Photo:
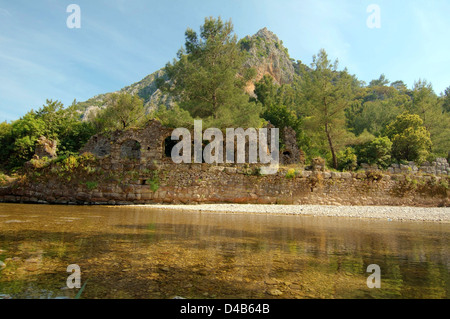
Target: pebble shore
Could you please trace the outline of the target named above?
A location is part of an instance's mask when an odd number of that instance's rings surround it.
[[[336,217],[363,218],[369,218],[382,219],[390,221],[406,221],[410,220],[419,221],[429,221],[445,223],[450,223],[450,207],[416,207],[394,206],[338,206],[316,205],[275,205],[241,204],[210,204],[188,205],[158,205],[143,205],[150,207],[160,209],[203,212],[242,213],[277,214],[321,216]]]

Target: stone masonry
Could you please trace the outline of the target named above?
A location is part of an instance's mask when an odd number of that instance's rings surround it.
[[[123,204],[182,203],[248,203],[271,204],[388,205],[429,206],[450,206],[449,195],[450,176],[442,175],[412,174],[413,168],[405,173],[398,174],[369,169],[355,172],[329,172],[324,169],[323,160],[317,159],[311,170],[304,170],[298,161],[294,166],[280,168],[276,174],[262,176],[259,164],[226,164],[220,165],[201,163],[190,163],[174,164],[170,156],[171,129],[164,127],[157,121],[152,121],[144,128],[114,133],[109,136],[94,136],[80,152],[85,154],[93,153],[93,159],[86,155],[75,161],[85,160],[65,174],[57,162],[52,162],[41,168],[30,168],[28,176],[0,189],[0,202],[46,203],[59,204],[100,204],[119,205]],[[448,170],[448,164],[441,159],[427,166],[439,171]],[[291,149],[294,159],[302,158],[299,150]],[[293,140],[285,144],[293,147]]]

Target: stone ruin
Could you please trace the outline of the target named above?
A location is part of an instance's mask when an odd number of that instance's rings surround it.
[[[436,160],[430,163],[431,162],[426,161],[419,165],[412,161],[407,164],[392,164],[387,170],[388,172],[393,173],[417,173],[419,172],[436,175],[450,175],[450,166],[446,158],[436,158]]]
[[[289,164],[304,163],[305,161],[305,156],[302,150],[299,149],[297,145],[296,132],[290,127],[284,127],[282,134],[282,138],[284,143],[284,147],[280,155],[280,163],[285,165]]]
[[[402,164],[394,163],[389,166],[386,170],[388,173],[395,174],[407,173],[408,174],[415,174],[420,173],[436,175],[450,175],[450,166],[446,158],[436,158],[436,160],[430,163],[431,162],[426,161],[419,165],[412,161],[411,161],[406,164]],[[361,163],[360,166],[362,170],[379,170],[378,165],[374,164]]]
[[[171,154],[171,148],[179,142],[177,141],[171,141],[171,135],[173,129],[165,127],[157,120],[151,120],[143,129],[131,129],[124,131],[116,131],[109,136],[98,134],[91,138],[80,151],[80,153],[89,152],[100,158],[110,156],[113,161],[122,161],[133,160],[142,163],[151,163],[154,161],[166,163],[172,163]],[[280,164],[289,164],[304,163],[304,154],[298,147],[296,141],[296,133],[292,128],[288,127],[283,130],[281,136],[284,147],[280,152]],[[269,123],[268,128],[273,127]],[[195,136],[192,132],[191,137]]]
[[[55,140],[50,140],[43,136],[40,136],[37,142],[36,141],[35,153],[34,158],[41,159],[45,157],[49,158],[47,159],[52,159],[57,157],[57,141]]]
[[[150,163],[154,160],[164,160],[164,153],[165,141],[171,134],[172,130],[162,126],[160,122],[153,120],[148,123],[143,129],[131,129],[124,131],[116,131],[109,136],[98,134],[92,137],[84,146],[79,153],[89,152],[100,158],[110,155],[113,160],[132,160],[145,163]]]

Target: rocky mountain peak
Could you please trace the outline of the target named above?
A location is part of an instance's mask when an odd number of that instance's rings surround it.
[[[252,94],[254,89],[254,83],[260,80],[265,75],[269,75],[274,79],[275,83],[282,84],[292,82],[295,73],[293,60],[291,60],[287,49],[283,46],[283,42],[272,32],[266,28],[262,28],[254,36],[247,36],[240,40],[241,48],[247,52],[247,59],[245,63],[246,66],[255,68],[256,72],[256,78],[252,83],[248,83],[246,90],[249,94]]]
[[[280,42],[280,41],[276,35],[271,31],[266,28],[268,27],[265,27],[261,29],[254,35],[266,39],[274,42]]]
[[[246,54],[245,66],[255,68],[257,77],[246,85],[245,90],[249,95],[254,96],[254,83],[262,79],[264,75],[268,75],[272,77],[275,83],[283,84],[292,82],[295,73],[293,60],[289,56],[287,48],[283,47],[283,42],[271,31],[264,27],[252,36],[246,36],[239,41],[240,47]],[[161,105],[171,106],[174,102],[172,97],[162,93],[158,88],[156,84],[158,80],[166,80],[166,76],[164,67],[137,82],[120,90],[120,91],[138,95],[144,99],[144,105],[147,111],[154,109]],[[104,100],[109,93],[101,94],[84,102],[77,103],[84,119],[88,119],[92,115],[96,114],[104,105]]]

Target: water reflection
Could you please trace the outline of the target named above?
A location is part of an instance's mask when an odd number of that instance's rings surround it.
[[[159,211],[146,208],[55,206],[0,204],[0,259],[5,264],[0,273],[0,294],[6,294],[16,298],[42,298],[63,296],[74,297],[76,291],[65,289],[67,276],[66,267],[70,264],[79,264],[82,272],[82,280],[90,279],[83,294],[83,298],[170,298],[177,295],[189,298],[449,298],[450,264],[448,248],[450,224],[411,222],[394,222],[321,217],[252,215],[216,213],[190,213]],[[366,284],[368,264],[378,264],[381,268],[381,289],[369,289]]]

